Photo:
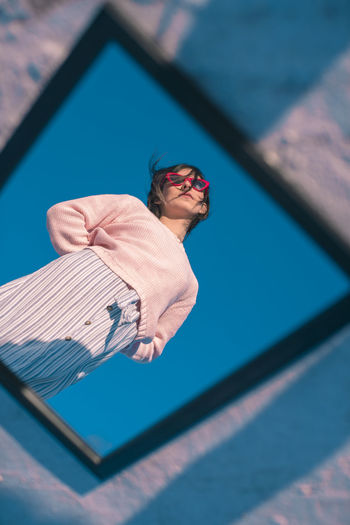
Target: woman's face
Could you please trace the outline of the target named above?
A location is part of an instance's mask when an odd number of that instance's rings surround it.
[[[191,187],[191,181],[185,179],[182,185],[176,186],[172,185],[167,179],[163,187],[163,193],[164,197],[167,202],[167,216],[170,213],[173,218],[190,218],[199,213],[206,213],[206,204],[201,202],[204,196],[203,192],[198,191]],[[181,175],[186,175],[190,174],[191,170],[190,168],[184,168],[176,172]],[[162,214],[165,212],[162,208]]]

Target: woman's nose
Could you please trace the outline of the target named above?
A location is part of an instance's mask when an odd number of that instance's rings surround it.
[[[188,186],[186,187],[191,187],[191,181],[189,180],[184,180],[182,187]]]

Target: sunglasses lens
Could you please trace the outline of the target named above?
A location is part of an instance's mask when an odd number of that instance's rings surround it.
[[[182,184],[184,177],[180,175],[174,174],[169,174],[169,177],[172,183],[178,185]]]
[[[193,187],[194,187],[199,190],[203,190],[205,186],[205,182],[202,180],[198,179],[194,182]]]

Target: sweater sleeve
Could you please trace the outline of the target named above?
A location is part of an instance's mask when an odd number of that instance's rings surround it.
[[[143,343],[138,341],[133,343],[126,348],[119,351],[138,363],[149,363],[161,355],[166,344],[177,332],[188,316],[196,302],[197,292],[195,294],[179,300],[172,304],[159,318],[155,335],[153,339],[150,343]],[[198,292],[198,281],[197,284],[197,290]]]
[[[46,216],[46,224],[52,244],[57,253],[63,255],[75,251],[79,251],[89,245],[90,235],[96,227],[102,226],[110,221],[107,219],[118,215],[118,209],[124,206],[129,195],[108,194],[106,195],[96,195],[79,198],[62,202],[54,205],[48,209]]]

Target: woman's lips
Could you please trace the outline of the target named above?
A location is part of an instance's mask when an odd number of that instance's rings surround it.
[[[191,195],[187,194],[183,194],[179,196],[185,196],[191,198],[192,198]]]

